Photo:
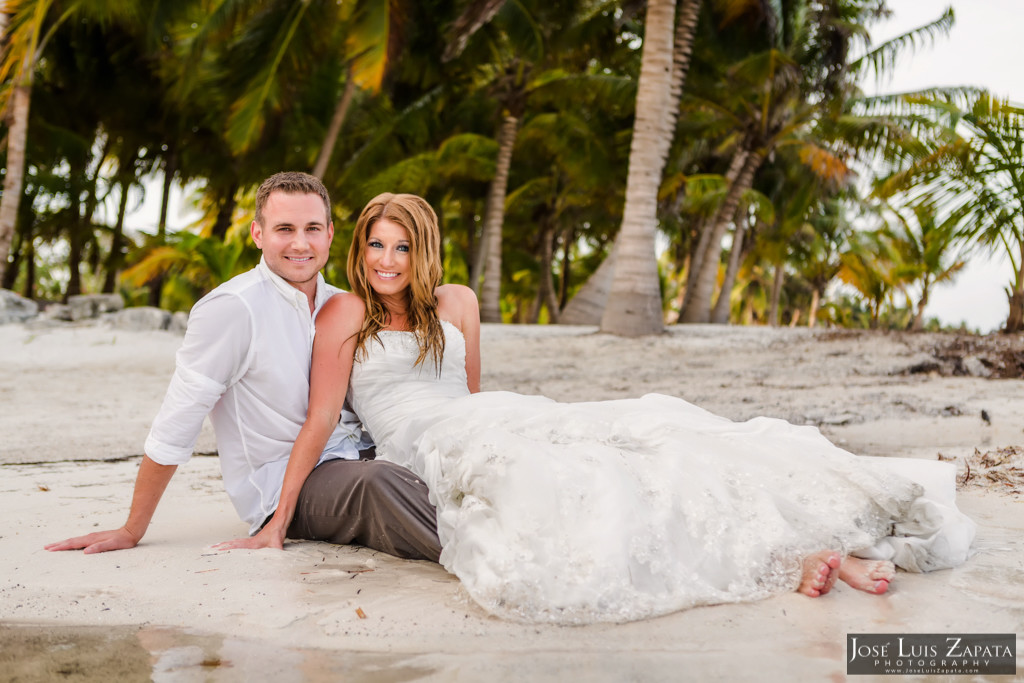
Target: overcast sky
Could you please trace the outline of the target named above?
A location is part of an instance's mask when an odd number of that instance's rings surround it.
[[[1024,104],[1024,2],[1017,0],[889,0],[894,13],[890,20],[870,29],[875,44],[938,18],[947,7],[953,6],[956,19],[950,35],[901,58],[892,80],[879,84],[878,92],[900,92],[938,86],[969,85],[985,87],[998,96]],[[1012,280],[1012,266],[1003,258],[993,261],[975,257],[954,283],[935,290],[926,313],[954,326],[964,320],[970,328],[986,332],[999,328],[1007,320],[1008,304],[1004,289]],[[876,91],[874,82],[864,84],[866,92]]]

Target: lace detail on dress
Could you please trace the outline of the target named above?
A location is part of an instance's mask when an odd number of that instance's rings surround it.
[[[640,619],[697,605],[758,599],[797,587],[803,556],[826,548],[847,552],[876,547],[897,525],[929,516],[910,512],[921,499],[921,486],[891,471],[881,458],[858,458],[832,445],[817,430],[763,417],[737,424],[676,398],[658,395],[620,401],[562,404],[542,397],[493,392],[469,395],[466,384],[464,339],[455,326],[445,322],[446,350],[440,373],[429,363],[412,366],[419,349],[410,333],[387,332],[352,369],[353,406],[378,444],[378,456],[411,467],[428,485],[437,510],[442,564],[461,579],[468,593],[487,611],[509,619],[571,623]],[[951,518],[921,527],[921,542],[905,553],[920,558],[919,567],[949,566],[964,560],[971,533],[953,548],[943,530],[959,514],[950,506]],[[910,473],[936,466],[952,481],[946,464],[916,461]]]

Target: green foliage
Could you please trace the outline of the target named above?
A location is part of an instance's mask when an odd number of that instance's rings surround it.
[[[151,284],[163,278],[163,305],[185,310],[204,292],[254,264],[258,255],[246,237],[255,186],[273,171],[312,169],[346,85],[356,86],[325,180],[334,200],[336,236],[326,276],[341,286],[355,217],[368,199],[383,191],[421,193],[437,209],[444,235],[446,281],[466,282],[478,255],[488,187],[498,160],[497,123],[509,111],[520,119],[505,203],[501,306],[507,320],[529,318],[542,283],[550,283],[560,304],[570,298],[604,259],[621,223],[643,31],[642,3],[602,0],[459,3],[357,0],[19,0],[5,4],[10,21],[0,68],[0,104],[5,106],[16,84],[33,88],[22,204],[4,284],[57,300],[77,287],[90,292],[131,263],[116,286],[129,301],[142,303]],[[681,302],[689,257],[702,227],[711,221],[727,194],[729,162],[740,148],[763,154],[765,161],[740,199],[740,220],[747,232],[734,287],[726,294],[733,321],[765,322],[773,304],[788,321],[842,281],[845,294],[822,304],[820,323],[853,326],[912,324],[929,289],[952,280],[972,253],[1005,251],[1017,272],[1009,294],[1024,296],[1024,111],[970,87],[864,99],[856,79],[889,72],[900,56],[941,39],[953,26],[953,12],[875,47],[869,29],[887,11],[884,0],[713,0],[703,4],[673,147],[658,191],[663,299],[668,310]],[[122,192],[158,191],[165,177],[196,189],[202,217],[193,225],[153,225],[153,236],[134,237],[116,218]],[[853,186],[854,174],[869,175],[884,163],[872,197],[861,197]],[[778,302],[771,301],[775,268],[786,271]]]

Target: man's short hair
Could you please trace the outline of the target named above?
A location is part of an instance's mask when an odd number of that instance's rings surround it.
[[[331,203],[328,191],[319,178],[304,172],[287,171],[277,173],[265,180],[257,190],[255,208],[255,221],[263,227],[263,209],[272,192],[279,191],[291,194],[316,194],[323,199],[328,225],[331,221]]]

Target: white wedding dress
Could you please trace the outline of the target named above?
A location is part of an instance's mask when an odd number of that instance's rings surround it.
[[[485,610],[508,619],[565,623],[634,620],[704,604],[754,600],[798,587],[802,557],[826,548],[891,560],[912,572],[956,566],[967,558],[975,527],[953,504],[954,469],[949,463],[854,456],[830,443],[816,429],[766,417],[735,423],[677,398],[653,394],[636,399],[570,404],[505,392],[467,393],[464,340],[458,329],[445,321],[446,347],[440,372],[430,360],[414,367],[418,349],[412,332],[383,331],[353,367],[350,389],[353,406],[377,445],[377,457],[407,466],[426,481],[437,509],[442,563]]]

